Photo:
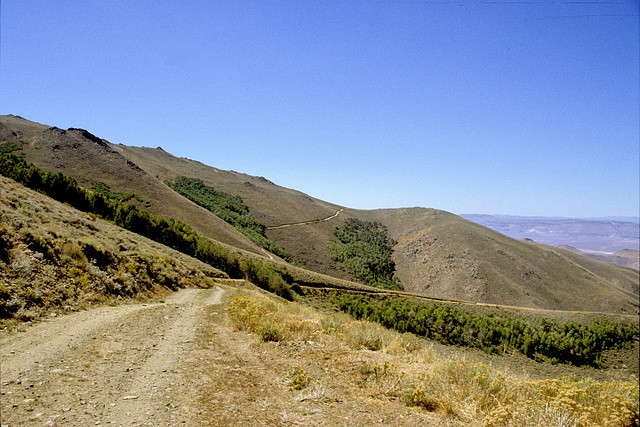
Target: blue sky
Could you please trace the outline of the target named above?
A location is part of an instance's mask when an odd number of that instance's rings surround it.
[[[157,147],[213,166],[260,176],[331,202],[362,209],[416,206],[431,207],[454,212],[581,217],[638,216],[640,207],[640,49],[639,6],[637,1],[353,1],[83,1],[4,0],[0,6],[0,114],[13,114],[61,128],[81,127],[116,144]]]

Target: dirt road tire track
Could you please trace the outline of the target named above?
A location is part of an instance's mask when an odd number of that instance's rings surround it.
[[[0,339],[2,379],[2,425],[100,425],[192,425],[189,401],[193,401],[182,364],[193,350],[196,332],[205,314],[205,307],[220,304],[224,290],[219,287],[210,290],[186,289],[172,295],[165,303],[106,307],[56,318]]]
[[[244,295],[244,290],[217,287],[213,289],[184,289],[174,294],[163,303],[105,307],[60,317],[25,328],[25,332],[0,331],[0,354],[2,365],[1,401],[3,426],[84,426],[88,425],[119,426],[287,426],[295,425],[340,426],[384,425],[401,426],[439,425],[431,421],[431,415],[396,401],[384,401],[361,394],[362,376],[358,367],[383,357],[366,351],[355,353],[329,336],[316,341],[263,342],[254,335],[236,329],[225,312],[228,301],[235,296]],[[312,385],[298,392],[287,385],[286,375],[295,367],[303,367],[312,380]]]

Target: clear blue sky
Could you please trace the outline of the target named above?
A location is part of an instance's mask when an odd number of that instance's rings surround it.
[[[640,173],[640,38],[638,1],[351,1],[78,1],[3,0],[0,7],[0,114],[13,114],[61,128],[81,127],[114,143],[155,147],[214,166],[260,176],[328,201],[356,208],[423,206],[455,212],[583,217],[639,215]]]

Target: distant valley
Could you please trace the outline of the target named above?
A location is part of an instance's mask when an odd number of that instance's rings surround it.
[[[559,218],[474,214],[461,214],[462,217],[516,239],[527,239],[535,242],[563,248],[593,259],[617,264],[638,269],[638,257],[640,249],[640,226],[638,218],[625,217],[605,218]]]

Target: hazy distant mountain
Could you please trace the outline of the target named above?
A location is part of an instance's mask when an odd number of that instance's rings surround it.
[[[585,252],[567,245],[561,245],[559,248],[565,249],[592,259],[616,264],[632,268],[638,270],[640,269],[640,252],[638,251],[626,249],[612,253],[614,254],[595,252]]]
[[[623,250],[640,250],[640,227],[638,218],[620,217],[586,219],[564,218],[527,217],[499,215],[463,214],[462,217],[517,239],[530,239],[536,242],[556,246],[566,245],[587,252],[591,251],[609,253],[611,254]]]

